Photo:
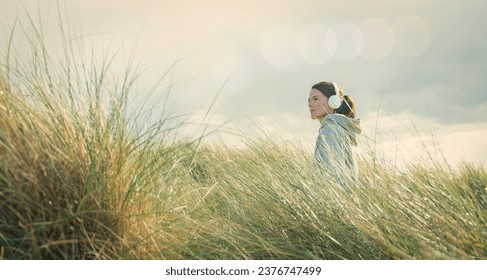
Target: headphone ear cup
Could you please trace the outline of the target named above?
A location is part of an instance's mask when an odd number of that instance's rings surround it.
[[[339,96],[335,94],[335,95],[330,96],[328,99],[328,104],[330,108],[334,110],[338,109],[341,105],[342,101]]]

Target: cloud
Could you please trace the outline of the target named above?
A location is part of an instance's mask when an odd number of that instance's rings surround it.
[[[468,160],[481,164],[487,162],[486,145],[484,140],[487,135],[487,121],[482,121],[466,124],[446,124],[424,119],[415,115],[406,113],[392,114],[380,111],[379,116],[370,116],[362,121],[363,132],[359,143],[358,154],[368,154],[375,151],[386,160],[394,162],[399,165],[409,162],[415,162],[419,159],[430,162],[435,162],[445,160],[453,166],[463,160]]]

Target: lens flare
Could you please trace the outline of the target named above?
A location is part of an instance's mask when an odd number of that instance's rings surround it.
[[[378,60],[382,59],[388,55],[392,49],[394,45],[395,40],[395,36],[394,31],[390,25],[383,20],[378,18],[371,18],[365,20],[361,22],[358,26],[362,32],[364,45],[361,55],[365,58],[371,60]]]
[[[326,45],[327,49],[330,53],[334,53],[334,58],[338,60],[348,61],[353,59],[357,57],[362,52],[363,46],[363,36],[361,31],[358,27],[351,23],[346,22],[336,24],[332,28],[333,32],[327,33],[326,40]],[[333,36],[337,37],[336,38],[335,42],[337,43],[333,44]]]
[[[300,33],[298,37],[298,41],[297,45],[300,53],[304,60],[310,64],[322,64],[326,62],[331,59],[336,49],[336,38],[332,30],[328,27],[324,25],[316,23],[306,26]],[[333,45],[329,50],[326,46],[327,40],[327,35],[329,35],[328,41],[329,40],[328,44]]]
[[[409,15],[400,18],[395,22],[394,27],[395,34],[396,38],[395,50],[402,55],[408,57],[415,57],[419,56],[425,52],[429,46],[431,42],[431,32],[428,23],[418,16],[414,15]]]

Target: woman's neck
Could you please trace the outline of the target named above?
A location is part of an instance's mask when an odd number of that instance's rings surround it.
[[[321,125],[322,124],[323,124],[325,118],[329,115],[331,114],[327,114],[323,116],[318,118],[318,119]]]

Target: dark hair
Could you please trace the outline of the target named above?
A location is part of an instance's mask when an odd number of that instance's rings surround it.
[[[347,95],[344,95],[342,90],[338,85],[339,93],[339,94],[343,101],[341,105],[338,109],[335,110],[336,113],[345,115],[353,119],[355,118],[355,105],[353,100],[351,96]],[[335,95],[335,89],[332,83],[330,82],[321,82],[312,86],[312,89],[315,89],[319,91],[325,95],[326,97],[330,98],[330,96]]]

